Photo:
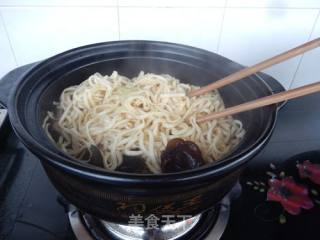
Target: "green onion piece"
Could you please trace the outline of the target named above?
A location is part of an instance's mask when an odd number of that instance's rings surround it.
[[[279,217],[279,220],[280,224],[285,224],[286,222],[286,218],[282,213]]]

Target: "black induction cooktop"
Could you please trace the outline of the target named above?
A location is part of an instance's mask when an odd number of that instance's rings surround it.
[[[233,201],[231,205],[231,215],[225,232],[222,237],[223,240],[236,239],[258,239],[262,240],[281,239],[320,239],[320,196],[319,186],[303,178],[300,182],[313,191],[314,208],[307,210],[303,209],[300,215],[292,215],[284,211],[279,202],[272,202],[266,201],[269,175],[274,174],[294,176],[300,184],[296,167],[297,161],[306,159],[294,157],[298,154],[313,151],[306,156],[312,156],[316,162],[320,153],[320,94],[314,94],[288,102],[280,111],[276,128],[270,141],[261,153],[252,160],[239,181],[242,186],[242,193],[238,199]],[[64,203],[61,197],[49,181],[38,159],[21,144],[6,122],[0,130],[0,159],[0,240],[5,239],[13,240],[18,239],[75,239],[69,224]],[[9,91],[20,76],[33,65],[28,65],[16,69],[5,76],[0,82],[0,102],[6,103]],[[281,86],[271,78],[265,75],[270,85],[277,91],[281,91]],[[3,113],[5,117],[5,109]]]

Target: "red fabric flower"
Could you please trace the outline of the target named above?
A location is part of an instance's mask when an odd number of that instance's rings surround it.
[[[308,178],[313,182],[320,185],[320,164],[315,164],[311,163],[308,159],[301,164],[297,164],[297,169],[298,167],[300,177],[303,178]]]
[[[280,202],[286,211],[293,215],[297,215],[301,212],[301,208],[307,209],[311,209],[314,205],[308,195],[308,189],[302,185],[295,183],[292,177],[287,177],[281,180],[277,179],[270,179],[268,183],[269,183],[269,189],[267,195],[267,201],[275,201]]]

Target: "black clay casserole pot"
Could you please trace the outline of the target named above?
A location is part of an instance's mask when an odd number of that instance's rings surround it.
[[[220,161],[189,171],[167,174],[134,174],[111,171],[81,163],[60,151],[46,136],[41,124],[47,111],[53,108],[52,102],[58,98],[63,89],[71,85],[78,84],[97,71],[103,74],[111,74],[115,69],[120,74],[130,77],[136,76],[141,70],[158,74],[169,74],[186,83],[202,86],[219,79],[242,68],[242,66],[214,53],[192,47],[170,43],[146,41],[120,41],[95,44],[74,49],[55,56],[39,63],[24,74],[11,93],[8,108],[11,123],[16,133],[23,143],[40,159],[47,174],[54,185],[61,194],[73,204],[82,210],[99,218],[122,223],[128,223],[129,216],[140,214],[144,216],[154,215],[193,215],[198,214],[218,203],[235,184],[245,163],[256,155],[266,144],[274,128],[277,115],[277,106],[273,105],[235,115],[235,117],[243,122],[246,134],[237,149]],[[220,89],[221,94],[226,106],[235,105],[268,95],[272,95],[272,91],[263,78],[257,75],[252,76]]]

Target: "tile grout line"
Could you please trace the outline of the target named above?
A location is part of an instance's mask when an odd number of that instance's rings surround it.
[[[303,59],[305,55],[305,52],[300,58],[296,69],[295,71],[292,79],[289,86],[289,89],[291,89],[294,82],[299,69]],[[313,33],[314,31],[320,16],[320,10],[318,10],[318,12],[314,22],[312,28],[308,37],[307,41],[310,41]]]
[[[115,8],[118,6],[116,5],[80,5],[1,5],[0,3],[0,8],[88,8],[96,8],[100,7],[107,8]]]
[[[217,53],[219,53],[220,49],[222,35],[224,23],[226,11],[227,9],[227,4],[228,0],[225,0],[225,5],[224,5],[222,18],[220,26],[218,41],[217,46]]]
[[[187,6],[183,5],[169,6],[160,6],[154,5],[156,6],[148,5],[135,6],[127,5],[116,5],[110,4],[84,5],[64,5],[62,4],[52,5],[2,5],[0,4],[0,8],[41,8],[54,7],[58,8],[62,7],[69,8],[76,7],[81,8],[85,8],[87,7],[92,8],[99,7],[114,8],[118,6],[122,8],[216,8],[220,9],[224,8],[231,9],[269,9],[290,10],[319,10],[320,6],[318,7],[278,7],[256,6],[246,6],[248,7],[242,6],[244,7],[238,6],[227,6],[225,3],[225,6],[221,6],[217,5],[218,6],[208,5],[203,5]]]
[[[4,18],[2,14],[1,9],[0,10],[0,20],[2,21],[5,33],[7,37],[10,47],[10,49],[14,59],[16,67],[20,66],[18,64],[18,63],[16,55],[14,50],[13,45],[11,41],[11,39],[9,35],[9,32],[8,32],[6,24]]]
[[[120,25],[120,12],[119,7],[120,9],[119,4],[119,0],[117,0],[117,16],[118,30],[118,40],[121,40]]]
[[[162,5],[139,5],[135,6],[131,5],[122,5],[118,7],[125,8],[154,8],[171,9],[179,8],[188,9],[193,8],[197,9],[201,9],[214,8],[221,9],[225,8],[225,6],[219,5],[196,5],[192,6],[184,5],[171,5],[166,6]]]

